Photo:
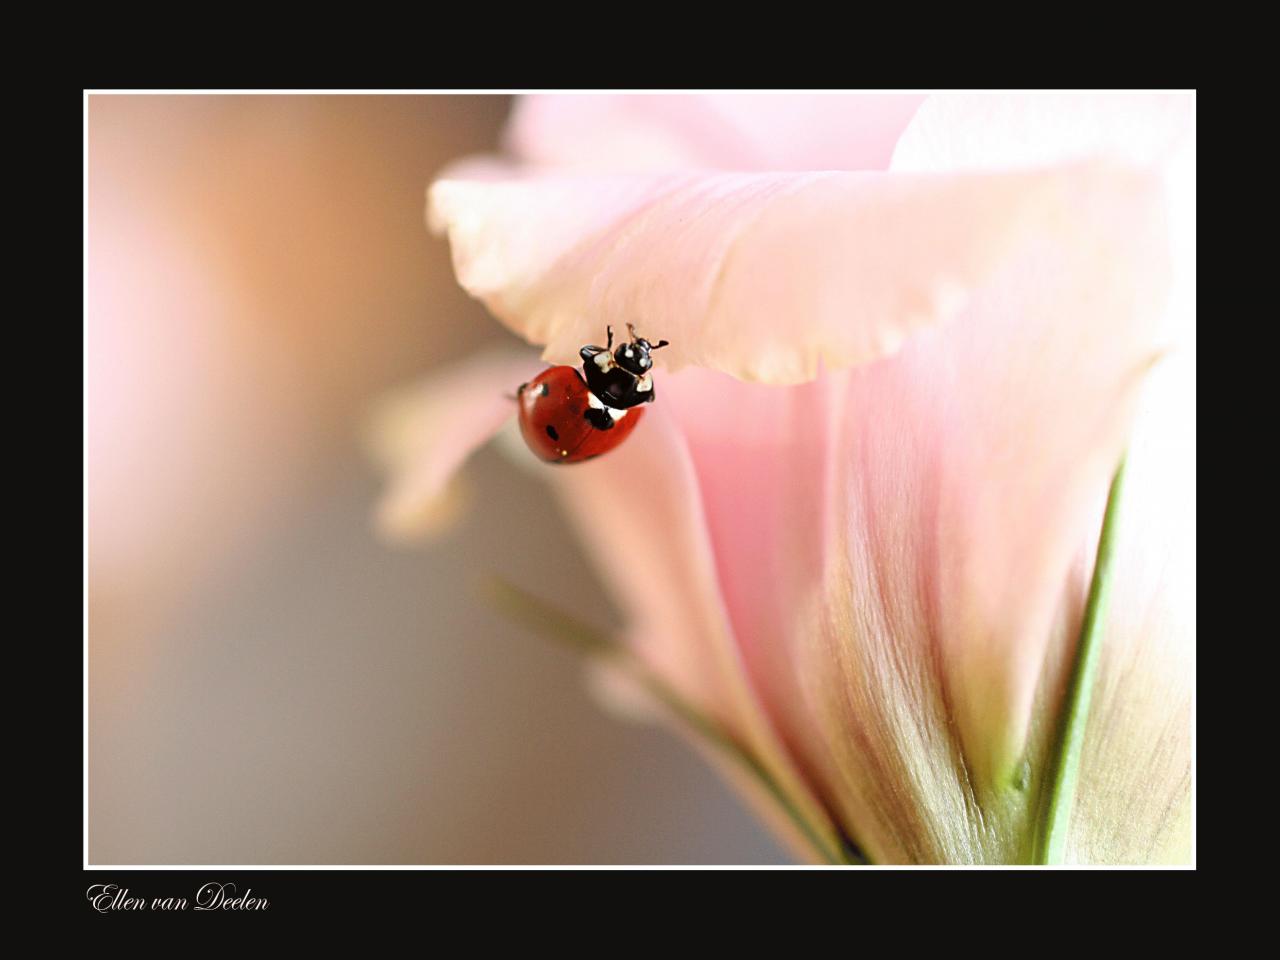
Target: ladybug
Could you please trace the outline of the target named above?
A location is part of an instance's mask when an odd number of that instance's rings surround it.
[[[632,433],[644,413],[640,405],[654,401],[651,352],[669,344],[663,339],[655,345],[636,335],[633,324],[627,324],[632,339],[613,349],[613,328],[607,327],[607,346],[588,345],[581,348],[582,372],[568,365],[552,367],[518,388],[519,424],[526,443],[535,455],[549,463],[573,463],[588,460],[614,449]]]

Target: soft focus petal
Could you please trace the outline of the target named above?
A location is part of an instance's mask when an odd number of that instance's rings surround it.
[[[1071,859],[1089,863],[1189,862],[1191,839],[1191,708],[1194,680],[1195,592],[1195,100],[1193,95],[1121,95],[1088,96],[932,96],[903,136],[894,157],[893,169],[942,172],[1010,168],[1103,154],[1151,169],[1163,184],[1174,283],[1157,336],[1163,357],[1147,378],[1130,448],[1111,603],[1089,718],[1069,842]],[[1055,691],[1063,678],[1091,573],[1096,535],[1081,546],[1045,672],[1039,710],[1056,717]]]
[[[887,167],[898,137],[925,97],[912,94],[788,94],[622,95],[542,95],[522,98],[515,108],[506,137],[512,153],[528,162],[562,168],[602,171],[648,171],[678,169],[769,170],[879,170]]]
[[[1078,791],[1068,838],[1068,859],[1084,863],[1191,862],[1192,703],[1195,668],[1196,583],[1195,418],[1194,354],[1177,354],[1162,361],[1151,373],[1128,458],[1111,601],[1084,743]]]
[[[668,404],[655,405],[631,438],[606,457],[547,474],[611,592],[631,614],[628,642],[647,667],[753,753],[817,829],[833,834],[826,808],[812,794],[776,736],[746,678],[739,650],[729,627],[719,589],[698,487],[685,443],[671,417]],[[680,377],[670,377],[663,383],[674,384]],[[694,370],[681,377],[696,377]]]
[[[1128,460],[1110,612],[1086,734],[1078,795],[1068,839],[1070,859],[1088,863],[1192,862],[1192,717],[1195,671],[1196,609],[1196,162],[1194,126],[1165,165],[1174,280],[1161,338],[1170,346],[1144,388]]]
[[[542,368],[536,358],[525,352],[496,351],[482,354],[428,376],[418,384],[385,398],[374,416],[369,438],[372,453],[391,477],[391,484],[378,507],[376,521],[380,533],[394,539],[409,538],[437,532],[458,514],[460,492],[450,481],[470,455],[488,441],[515,412],[514,391]]]
[[[1074,94],[1024,96],[1026,95],[932,95],[919,109],[897,143],[890,169],[902,172],[954,172],[972,170],[1024,169],[1105,156],[1140,167],[1163,163],[1171,151],[1190,136],[1194,140],[1194,98],[1188,95],[1101,94],[1088,97]]]
[[[1152,359],[1164,264],[1158,198],[1145,178],[1134,178],[1129,191],[1075,212],[1093,227],[1076,240],[1049,234],[1007,263],[952,324],[919,333],[895,357],[788,391],[735,383],[710,373],[667,379],[665,398],[690,442],[720,582],[746,668],[783,740],[878,861],[1016,861],[1043,770],[1044,741],[1027,744],[1031,712],[1049,639],[1079,545],[1096,535],[1099,500],[1124,447],[1134,400]]]
[[[1093,248],[1101,259],[1119,253],[1098,210],[1130,211],[1136,181],[1127,171],[1104,165],[1084,165],[1041,172],[999,175],[914,176],[859,173],[773,174],[693,174],[650,177],[553,175],[496,179],[491,164],[477,180],[466,179],[464,167],[430,189],[430,221],[450,236],[458,280],[512,329],[545,348],[548,363],[575,362],[579,346],[601,340],[606,323],[622,331],[632,321],[643,335],[672,341],[659,356],[669,370],[697,364],[743,379],[782,384],[810,381],[822,365],[834,370],[891,354],[913,332],[949,319],[997,272],[1039,247]]]

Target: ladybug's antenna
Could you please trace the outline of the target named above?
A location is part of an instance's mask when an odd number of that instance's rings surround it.
[[[636,334],[634,326],[632,323],[628,323],[627,327],[633,342],[639,340],[643,339]],[[650,345],[650,350],[655,350],[670,344],[665,340],[661,340],[657,345]]]

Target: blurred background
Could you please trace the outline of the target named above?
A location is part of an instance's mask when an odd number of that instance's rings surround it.
[[[510,98],[485,96],[89,96],[89,235],[87,332],[89,501],[89,861],[93,864],[268,864],[777,863],[788,859],[695,753],[671,733],[618,721],[591,701],[576,657],[511,623],[480,599],[475,582],[495,573],[603,628],[606,602],[549,494],[490,449],[481,452],[467,470],[484,511],[474,511],[441,542],[396,549],[376,539],[371,518],[382,485],[361,442],[372,405],[387,391],[509,335],[453,283],[446,243],[427,234],[423,212],[426,185],[444,164],[464,154],[497,149]],[[512,545],[537,542],[564,561],[547,565]]]

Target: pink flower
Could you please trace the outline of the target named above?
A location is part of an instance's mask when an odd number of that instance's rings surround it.
[[[860,854],[875,863],[1024,862],[1035,858],[1110,480],[1129,449],[1117,558],[1065,839],[1066,860],[1091,863],[1186,862],[1191,856],[1191,712],[1194,646],[1194,100],[1189,97],[553,96],[522,101],[509,127],[511,159],[465,160],[430,188],[429,221],[450,238],[458,281],[553,363],[575,363],[579,346],[600,341],[606,324],[672,342],[656,357],[658,399],[628,443],[598,461],[544,472],[631,619],[627,647],[682,717],[698,716],[747,763],[732,772],[802,851],[819,860]],[[381,517],[393,532],[429,515],[454,468],[489,434],[458,436],[439,413],[464,402],[493,431],[515,411],[503,395],[537,368],[526,361],[486,358],[431,385],[397,417],[388,452],[397,472]]]

